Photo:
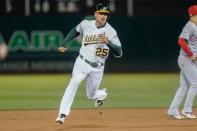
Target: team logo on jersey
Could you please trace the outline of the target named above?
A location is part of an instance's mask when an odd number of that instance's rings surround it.
[[[190,37],[190,41],[193,42],[197,41],[197,35],[193,35]]]
[[[102,37],[100,36],[103,34],[100,34],[96,35],[89,35],[85,36],[84,43],[85,46],[90,44],[94,44],[103,43],[104,41]]]

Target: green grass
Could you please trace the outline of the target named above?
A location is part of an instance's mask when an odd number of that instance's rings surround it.
[[[157,73],[153,74],[147,73],[143,74],[141,73],[137,74],[105,74],[100,88],[109,88],[109,96],[103,108],[120,108],[143,107],[167,107],[170,103],[173,97],[178,85],[179,81],[179,74],[175,73],[168,74],[168,73],[161,74]],[[70,78],[70,75],[58,74],[53,74],[47,75],[39,74],[33,75],[30,74],[26,75],[0,75],[0,110],[11,109],[55,109],[59,108],[60,101],[63,94],[66,86]],[[72,108],[90,108],[94,107],[94,101],[88,100],[86,97],[85,86],[85,82],[82,82],[76,96]]]

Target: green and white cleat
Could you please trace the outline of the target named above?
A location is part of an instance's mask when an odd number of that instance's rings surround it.
[[[58,115],[57,119],[56,117],[56,122],[60,124],[63,124],[66,116],[65,114],[60,114],[62,115]]]
[[[95,107],[99,107],[103,105],[105,101],[105,99],[103,100],[99,100],[99,99],[95,101]],[[104,90],[107,94],[108,92],[109,91],[105,88],[101,89]]]

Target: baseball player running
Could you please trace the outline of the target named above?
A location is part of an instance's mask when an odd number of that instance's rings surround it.
[[[82,80],[86,79],[86,88],[87,98],[90,99],[95,100],[95,106],[98,107],[102,105],[107,96],[107,89],[105,88],[100,90],[99,87],[103,76],[105,60],[107,59],[110,49],[114,51],[114,56],[118,58],[122,56],[121,44],[116,32],[110,24],[106,22],[108,17],[110,13],[108,5],[105,3],[101,3],[96,6],[95,16],[96,20],[87,21],[89,20],[84,20],[70,31],[58,49],[59,52],[63,53],[67,51],[67,48],[64,47],[64,45],[80,34],[82,35],[82,44],[79,52],[79,56],[76,59],[73,69],[72,76],[61,101],[59,112],[56,122],[63,124],[66,117],[70,115],[70,110],[73,100],[78,89],[78,87]]]
[[[196,115],[193,114],[192,109],[193,104],[197,91],[197,61],[196,63],[197,57],[197,5],[192,5],[194,6],[189,7],[188,11],[190,18],[189,20],[184,27],[179,37],[178,42],[181,48],[180,53],[178,59],[178,64],[180,68],[180,83],[179,88],[178,88],[173,100],[168,110],[168,115],[172,116],[178,119],[182,119],[186,118],[195,119]],[[186,97],[183,109],[182,110],[180,114],[179,110],[179,107],[181,104],[185,96],[187,96]]]

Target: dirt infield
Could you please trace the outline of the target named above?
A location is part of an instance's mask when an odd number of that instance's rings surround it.
[[[35,110],[13,111],[0,111],[0,131],[197,131],[197,120],[176,120],[166,115],[166,109],[162,108],[156,109],[77,109],[73,110],[70,116],[66,119],[65,124],[61,125],[55,122],[56,115],[58,110]],[[197,108],[193,111],[197,112]]]

